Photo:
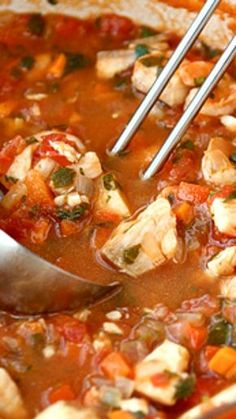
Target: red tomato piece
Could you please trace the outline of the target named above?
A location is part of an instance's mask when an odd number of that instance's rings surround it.
[[[56,22],[55,27],[55,31],[59,38],[64,39],[70,39],[74,37],[78,37],[83,36],[86,34],[87,28],[86,22],[84,22],[72,17],[60,16],[58,16]]]
[[[209,194],[209,189],[207,186],[203,186],[185,182],[181,182],[178,189],[178,198],[185,201],[188,201],[195,204],[200,204],[204,203],[207,199]]]
[[[7,171],[11,165],[15,157],[23,151],[26,146],[26,144],[24,140],[21,136],[17,136],[5,144],[0,152],[0,175],[4,175]]]
[[[61,400],[70,401],[75,400],[76,396],[72,388],[69,384],[63,384],[61,386],[51,390],[48,395],[48,400],[50,404],[56,403],[56,402]]]
[[[88,332],[87,328],[85,324],[75,319],[68,316],[64,316],[62,315],[60,316],[56,316],[54,325],[55,324],[56,328],[61,335],[67,340],[74,343],[81,343],[88,334]]]
[[[43,207],[52,208],[55,206],[51,192],[44,180],[40,174],[40,173],[35,170],[31,170],[28,174],[25,180],[25,182],[27,189],[27,203],[32,206],[37,205],[39,205]]]
[[[164,167],[162,173],[166,176],[167,172],[169,178],[174,181],[179,182],[182,180],[186,180],[190,182],[194,181],[196,177],[198,169],[198,163],[196,155],[193,151],[189,150],[182,150],[180,156],[172,157],[172,160],[169,160]]]
[[[169,384],[170,380],[170,378],[167,373],[163,372],[164,373],[158,373],[151,377],[151,381],[154,386],[157,387],[165,387]]]
[[[35,159],[41,158],[46,156],[51,158],[57,162],[58,164],[62,166],[66,166],[70,164],[69,160],[65,157],[61,155],[51,146],[50,142],[59,141],[57,142],[61,141],[73,146],[74,146],[74,144],[67,140],[66,135],[62,134],[60,134],[54,133],[56,134],[51,134],[44,137],[42,142],[35,154]]]
[[[111,14],[109,14],[102,16],[99,20],[99,31],[101,35],[102,36],[106,36],[121,39],[129,39],[132,35],[134,32],[135,26],[132,21],[128,18]]]
[[[198,351],[204,344],[206,340],[207,334],[207,329],[204,327],[200,327],[196,328],[189,326],[189,346],[194,350]]]

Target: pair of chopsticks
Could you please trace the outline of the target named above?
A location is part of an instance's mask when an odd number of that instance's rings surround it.
[[[221,0],[207,0],[185,35],[172,55],[164,68],[143,100],[119,138],[113,146],[109,153],[112,155],[116,155],[126,148],[133,136],[136,132],[167,85],[169,81],[184,58],[186,54],[191,48],[208,21],[219,4]],[[172,151],[186,131],[192,121],[196,116],[214,88],[236,55],[236,36],[234,36],[228,45],[224,52],[199,90],[174,128],[169,135],[160,149],[156,154],[150,164],[141,176],[143,180],[149,180],[163,165]]]

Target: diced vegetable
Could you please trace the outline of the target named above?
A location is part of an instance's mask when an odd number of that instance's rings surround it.
[[[66,57],[62,52],[61,54],[57,56],[51,65],[48,70],[47,77],[50,79],[56,79],[62,77],[63,73],[64,75],[65,68],[67,61]]]
[[[52,176],[52,180],[55,188],[62,188],[66,186],[68,186],[72,184],[75,177],[76,173],[74,170],[67,167],[63,167],[56,171]]]
[[[230,371],[234,368],[236,367],[236,351],[232,348],[228,347],[224,347],[220,349],[219,349],[209,362],[209,368],[218,374],[225,376],[225,377],[230,376]]]
[[[209,345],[218,345],[225,344],[229,343],[231,335],[231,330],[232,328],[230,324],[223,319],[217,319],[216,322],[211,325],[209,332],[208,339],[207,341]]]
[[[50,191],[39,172],[35,170],[31,170],[28,174],[25,180],[25,184],[27,188],[27,200],[30,205],[39,205],[53,208],[54,207],[54,203],[51,192]]]
[[[188,397],[193,393],[196,381],[195,376],[191,375],[189,375],[189,376],[179,381],[176,386],[176,396],[177,400],[179,400],[184,399]]]
[[[209,188],[205,186],[197,185],[184,182],[181,182],[178,189],[178,195],[179,199],[186,201],[188,201],[194,204],[200,204],[205,203],[207,199],[209,194]]]
[[[112,352],[104,358],[100,365],[101,368],[109,378],[113,379],[119,376],[128,377],[132,374],[132,370],[131,369],[121,354],[117,352]]]
[[[50,403],[50,404],[55,403],[61,400],[68,401],[74,400],[76,398],[76,394],[74,392],[72,388],[69,384],[64,384],[52,390],[51,390],[48,395],[48,399]]]

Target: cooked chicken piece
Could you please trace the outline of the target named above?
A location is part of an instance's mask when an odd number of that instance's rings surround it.
[[[192,62],[187,62],[181,65],[178,73],[183,83],[187,86],[191,87],[195,87],[201,85],[209,74],[213,66],[211,63],[203,61],[194,61]]]
[[[207,268],[206,272],[209,276],[216,277],[224,276],[233,274],[236,266],[236,246],[231,246],[221,251],[210,260],[207,264]]]
[[[236,199],[224,200],[226,199],[220,198],[215,198],[211,206],[211,213],[215,224],[218,229],[221,233],[224,233],[229,235],[234,236],[236,235]]]
[[[100,217],[106,219],[112,218],[112,216],[117,216],[121,218],[126,218],[130,216],[130,211],[124,195],[121,190],[116,180],[114,175],[112,173],[108,173],[101,177],[99,181],[98,188],[98,194],[97,199],[95,203],[95,210],[99,218]]]
[[[226,74],[223,79],[219,82],[212,95],[213,96],[208,98],[208,99],[200,111],[200,114],[208,116],[217,117],[230,114],[234,112],[236,108],[236,84],[229,75]],[[197,92],[199,88],[193,88],[190,92],[186,99],[185,104],[185,110]]]
[[[145,57],[141,57],[140,59],[136,61],[132,77],[132,82],[135,88],[143,93],[147,93],[152,86],[156,79],[162,67],[162,63],[163,55],[159,53],[147,55]],[[182,81],[177,71],[170,81],[166,88],[160,97],[160,100],[170,106],[175,106],[180,105],[184,103],[189,91],[189,89]]]
[[[234,403],[236,398],[236,384],[234,384],[212,397],[208,399],[202,403],[189,410],[178,418],[181,419],[198,419],[204,416],[208,413],[213,413],[215,408],[226,405],[227,404]]]
[[[28,146],[22,151],[23,152],[16,156],[13,162],[8,170],[6,174],[6,177],[15,179],[23,181],[25,178],[29,170],[31,169],[32,163],[33,154],[36,148],[37,148],[37,144],[32,144]]]
[[[236,117],[235,117],[231,115],[225,115],[220,118],[222,124],[231,132],[235,133],[236,131]]]
[[[34,167],[34,170],[37,170],[42,176],[44,180],[47,180],[50,176],[54,170],[57,166],[57,163],[53,160],[47,157],[39,160]]]
[[[8,373],[4,368],[0,368],[0,417],[3,419],[27,419],[28,415],[24,406],[21,396],[17,387],[15,383],[12,379]]]
[[[160,265],[166,261],[174,257],[177,247],[177,242],[176,219],[172,211],[168,200],[159,196],[158,198],[137,216],[134,220],[128,221],[123,221],[113,232],[111,236],[105,244],[101,251],[104,256],[121,269],[121,271],[135,277]]]
[[[55,129],[52,130],[44,131],[43,131],[33,136],[38,142],[42,142],[44,139],[53,134],[57,134],[62,135],[64,136],[66,140],[75,145],[75,147],[80,153],[84,153],[85,151],[85,147],[82,141],[77,137],[73,135],[66,132],[62,132]]]
[[[50,146],[56,151],[58,152],[58,154],[64,157],[71,163],[77,163],[81,156],[81,154],[77,152],[75,148],[72,146],[62,141],[49,141]]]
[[[114,51],[101,51],[97,53],[96,69],[98,77],[106,79],[113,78],[117,74],[128,69],[129,67],[133,65],[137,57],[133,50],[116,50]]]
[[[35,419],[98,419],[98,417],[96,413],[91,409],[80,409],[73,406],[63,401],[59,401],[50,406],[36,416]]]
[[[139,392],[152,400],[168,405],[173,405],[176,401],[176,392],[179,384],[188,377],[188,374],[183,373],[187,370],[189,362],[189,352],[182,346],[166,340],[142,361],[135,367],[135,390]],[[159,374],[166,374],[167,384],[164,386],[153,385],[152,378]]]
[[[234,276],[227,279],[222,280],[221,283],[220,288],[222,297],[223,297],[230,300],[236,301],[236,276]]]
[[[216,137],[211,139],[207,149],[202,160],[202,171],[205,181],[220,186],[228,185],[232,184],[236,182],[236,169],[234,165],[230,162],[229,156],[233,153],[234,149],[233,145],[229,142],[220,137]]]
[[[102,173],[102,169],[100,161],[96,153],[91,151],[84,154],[79,161],[78,165],[78,169],[81,174],[90,179],[94,179],[101,175]]]

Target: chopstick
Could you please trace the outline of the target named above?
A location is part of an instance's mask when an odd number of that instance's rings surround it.
[[[160,169],[167,159],[173,149],[177,144],[199,111],[214,88],[222,76],[229,65],[233,60],[236,55],[236,36],[234,36],[226,49],[199,90],[172,131],[146,170],[141,176],[143,180],[148,180]]]
[[[138,108],[128,123],[128,124],[117,141],[109,152],[110,155],[115,155],[124,150],[129,143],[131,139],[138,129],[167,85],[170,79],[184,58],[186,54],[191,48],[208,21],[219,4],[221,0],[207,0],[185,35],[174,52],[171,56],[168,62]]]

